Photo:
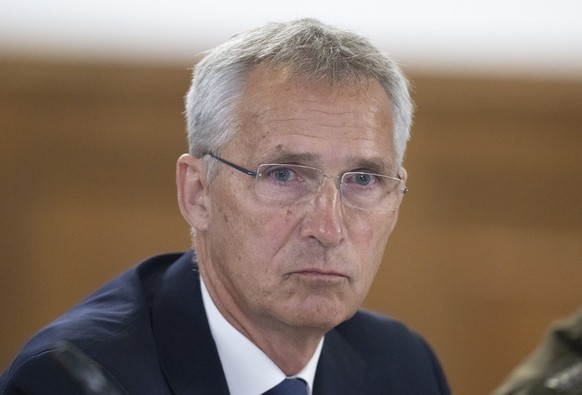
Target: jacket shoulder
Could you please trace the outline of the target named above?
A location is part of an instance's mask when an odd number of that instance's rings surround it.
[[[373,312],[365,310],[359,310],[354,316],[337,327],[338,332],[348,339],[353,346],[364,349],[369,352],[376,353],[380,353],[389,349],[396,351],[400,350],[413,355],[425,353],[426,343],[419,334],[409,328],[399,320]]]
[[[150,372],[159,370],[156,364],[156,347],[151,329],[150,304],[165,270],[181,255],[169,254],[148,259],[115,278],[86,298],[73,308],[42,329],[30,339],[0,378],[0,394],[24,393],[37,394],[66,394],[81,393],[67,375],[55,358],[58,343],[64,341],[72,343],[82,352],[102,366],[108,366],[118,375],[142,375],[139,371]]]
[[[367,380],[370,385],[385,386],[409,393],[415,393],[412,388],[420,388],[419,393],[449,394],[450,392],[446,379],[438,359],[429,345],[420,335],[396,319],[365,310],[359,310],[354,316],[337,327],[337,334],[346,341],[357,354],[361,355],[367,366]]]

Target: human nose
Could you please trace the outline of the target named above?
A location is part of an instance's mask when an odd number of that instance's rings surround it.
[[[337,179],[334,177],[323,177],[312,202],[312,207],[306,215],[303,221],[302,228],[302,237],[315,239],[325,246],[329,247],[340,243],[344,237],[344,227],[343,210],[340,191],[337,185]]]

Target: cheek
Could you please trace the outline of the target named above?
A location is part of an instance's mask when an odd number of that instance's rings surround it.
[[[265,271],[269,270],[274,265],[271,265],[277,254],[284,250],[286,245],[290,244],[297,226],[298,221],[291,210],[284,208],[262,206],[259,210],[255,211],[253,218],[249,223],[249,227],[243,237],[247,237],[252,244],[251,248],[254,256],[259,259]]]
[[[293,226],[293,213],[285,208],[268,206],[259,201],[249,199],[223,200],[217,208],[215,204],[213,227],[214,237],[220,239],[219,246],[228,248],[231,260],[235,254],[238,261],[249,260],[248,264],[256,268],[259,273],[265,273],[273,265],[269,265],[273,256],[277,253],[288,240]],[[239,262],[244,266],[247,262]]]
[[[369,287],[382,261],[384,253],[392,228],[394,217],[378,216],[377,217],[365,219],[361,221],[354,221],[352,227],[350,227],[350,237],[352,245],[358,257],[360,264],[360,273],[363,281],[362,286]]]
[[[350,221],[349,230],[350,238],[352,241],[362,252],[367,251],[371,253],[378,252],[382,254],[392,229],[394,221],[394,216],[368,216],[355,219]]]

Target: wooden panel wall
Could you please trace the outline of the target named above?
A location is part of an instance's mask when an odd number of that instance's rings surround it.
[[[413,73],[418,112],[406,163],[410,175],[409,192],[383,265],[365,306],[399,317],[427,337],[441,358],[455,394],[488,394],[518,362],[534,348],[551,322],[574,312],[582,303],[582,130],[582,83],[435,76]],[[65,64],[5,59],[0,62],[0,245],[3,259],[0,265],[0,369],[4,368],[26,338],[112,276],[151,254],[189,248],[188,230],[175,204],[174,162],[186,148],[182,112],[182,97],[188,85],[189,73],[186,67],[158,68]]]

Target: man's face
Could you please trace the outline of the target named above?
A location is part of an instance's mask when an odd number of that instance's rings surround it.
[[[204,232],[199,232],[197,244],[202,243],[201,269],[206,283],[222,312],[244,326],[246,321],[269,328],[286,327],[329,329],[352,316],[365,297],[379,266],[387,240],[396,222],[397,210],[390,212],[365,211],[347,206],[342,203],[336,179],[326,177],[319,192],[312,200],[297,203],[285,204],[258,196],[254,188],[255,179],[221,163],[217,176],[206,190],[209,207],[208,223]],[[262,163],[291,163],[320,168],[326,175],[335,176],[354,170],[368,170],[394,176],[399,170],[394,167],[393,121],[389,99],[376,81],[370,81],[368,88],[343,87],[333,94],[326,83],[307,84],[286,78],[285,72],[260,69],[253,71],[243,92],[240,110],[240,131],[221,153],[223,158],[254,171]]]

